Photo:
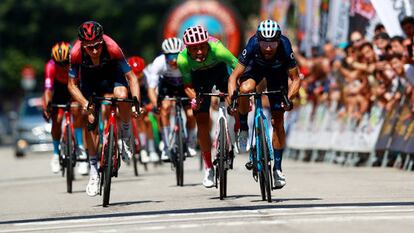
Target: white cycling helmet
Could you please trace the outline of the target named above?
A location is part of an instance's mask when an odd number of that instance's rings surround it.
[[[170,38],[168,38],[163,41],[161,46],[164,53],[167,54],[174,53],[178,53],[182,50],[183,46],[183,43],[181,39],[174,37]]]
[[[257,34],[259,40],[264,41],[269,41],[269,42],[273,41],[277,41],[279,40],[281,35],[281,31],[280,27],[276,21],[270,20],[269,19],[261,22],[260,23],[257,29],[256,35]]]

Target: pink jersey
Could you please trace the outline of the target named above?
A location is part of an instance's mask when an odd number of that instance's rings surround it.
[[[56,62],[52,59],[50,60],[49,60],[45,67],[45,82],[44,86],[45,90],[53,90],[53,85],[54,81],[56,81],[62,84],[67,85],[68,81],[68,78],[69,64],[63,66],[56,64]]]

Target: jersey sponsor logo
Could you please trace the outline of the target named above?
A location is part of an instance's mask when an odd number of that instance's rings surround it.
[[[237,22],[235,13],[224,5],[218,1],[210,1],[188,0],[179,5],[172,10],[167,18],[164,29],[164,38],[175,37],[181,37],[186,29],[191,26],[200,25],[204,26],[208,31],[210,35],[217,38],[234,54],[238,54],[241,41],[241,36],[240,27]]]
[[[244,56],[244,58],[247,54],[247,50],[245,48],[242,52],[242,56]]]

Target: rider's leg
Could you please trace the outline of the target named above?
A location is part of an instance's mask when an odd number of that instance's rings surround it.
[[[248,133],[249,129],[248,122],[249,102],[249,98],[247,97],[239,97],[238,103],[239,103],[238,109],[239,115],[240,126],[239,143],[239,148],[240,152],[245,152],[247,151],[248,143]],[[256,82],[253,78],[249,78],[249,76],[245,76],[247,77],[241,79],[240,82],[240,93],[247,93],[254,92],[256,88]]]
[[[121,129],[122,155],[122,159],[128,161],[132,156],[132,146],[131,148],[132,142],[132,135],[130,131],[131,106],[131,104],[129,103],[120,102],[118,105],[119,111],[119,117],[121,121]],[[128,98],[128,92],[127,87],[123,86],[115,86],[113,92],[115,97],[124,99]]]
[[[71,111],[74,120],[73,122],[75,138],[77,147],[76,150],[79,159],[86,160],[87,156],[85,148],[83,141],[83,125],[84,119],[80,108],[72,108]],[[88,172],[88,164],[85,160],[85,162],[80,162],[78,168],[78,172],[83,175],[86,175]]]
[[[197,139],[196,120],[194,114],[190,106],[185,104],[184,109],[186,116],[186,126],[188,134],[188,146],[189,152],[191,156],[195,156],[196,155],[196,151],[195,151],[197,143]]]
[[[170,145],[169,146],[169,142],[168,138],[170,133],[170,119],[171,105],[171,101],[167,100],[165,100],[161,102],[160,111],[160,119],[161,127],[162,139],[164,143],[164,151],[167,151]]]
[[[208,188],[210,188],[214,186],[214,170],[212,161],[211,156],[211,145],[210,130],[210,126],[209,122],[210,116],[207,109],[207,112],[201,112],[196,114],[196,118],[198,130],[198,136],[200,147],[201,152],[201,156],[203,157],[205,169],[205,176],[203,180],[203,185]]]
[[[60,152],[59,145],[60,147],[61,127],[62,123],[63,115],[61,111],[58,111],[53,114],[52,115],[52,131],[51,131],[53,143],[53,156],[51,162],[51,168],[52,172],[56,173],[60,171],[59,156]]]
[[[282,162],[283,152],[285,145],[285,141],[284,118],[284,112],[279,110],[273,110],[272,113],[273,136],[272,141],[272,142],[274,150],[274,165],[273,169],[274,181],[276,187],[278,188],[282,188],[286,183],[285,177],[283,173],[282,172]]]
[[[87,128],[85,131],[85,139],[89,154],[90,160],[89,159],[90,167],[90,175],[88,184],[86,188],[86,191],[89,196],[96,196],[98,193],[99,182],[98,165],[98,143],[99,139],[98,132],[98,128],[97,126],[94,130],[90,131]]]

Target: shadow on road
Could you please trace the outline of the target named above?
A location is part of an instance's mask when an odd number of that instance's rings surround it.
[[[138,204],[149,203],[161,203],[164,201],[158,201],[146,200],[144,201],[136,201],[120,202],[110,203],[110,206],[126,206]],[[102,205],[97,205],[94,207],[102,207]]]
[[[10,224],[29,223],[52,221],[72,220],[91,219],[99,219],[113,217],[119,217],[146,216],[168,214],[176,214],[199,213],[205,213],[223,211],[236,211],[255,210],[278,209],[298,209],[302,208],[329,207],[335,208],[336,207],[375,207],[398,206],[414,206],[414,202],[367,202],[365,203],[336,203],[314,204],[302,204],[280,205],[272,204],[260,205],[219,207],[203,208],[183,209],[167,210],[155,211],[133,212],[120,213],[104,214],[81,216],[49,217],[51,218],[41,218],[18,220],[0,221],[0,225]],[[118,204],[119,205],[123,205],[125,203],[133,203],[135,202],[123,202]],[[275,199],[275,201],[280,200],[290,200],[288,199]],[[147,201],[137,201],[136,203],[142,203]],[[113,205],[117,205],[118,203],[114,203]],[[292,199],[295,200],[301,200],[299,199]]]
[[[313,201],[324,200],[320,198],[284,198],[282,199],[272,199],[272,201],[277,203],[281,202],[292,201]],[[253,202],[264,202],[261,200],[252,200],[254,201],[250,201]]]
[[[259,197],[259,195],[232,195],[225,197],[226,200],[235,199],[245,198],[252,197]],[[209,199],[215,200],[219,199],[219,197],[213,197]]]

